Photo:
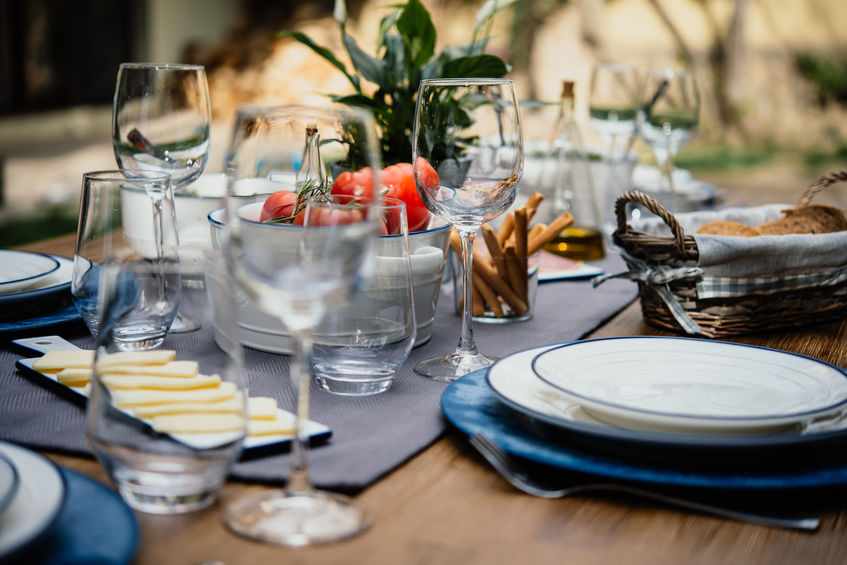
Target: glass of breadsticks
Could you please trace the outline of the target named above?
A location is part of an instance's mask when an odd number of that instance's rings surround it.
[[[488,224],[481,226],[485,247],[476,251],[472,268],[472,309],[474,321],[484,323],[506,323],[524,321],[531,318],[538,280],[539,260],[542,247],[574,222],[571,213],[564,212],[548,224],[531,222],[544,196],[536,191],[530,197],[525,205],[506,214],[503,221],[496,230]],[[456,299],[456,312],[462,312],[461,276],[454,277],[454,295]],[[460,241],[454,229],[450,241],[455,257],[460,256]],[[461,274],[462,264],[457,259],[452,266]]]

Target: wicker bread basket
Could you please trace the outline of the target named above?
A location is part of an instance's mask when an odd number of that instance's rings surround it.
[[[767,278],[776,280],[765,293],[753,289],[734,296],[705,297],[701,294],[704,276],[703,269],[699,268],[700,251],[693,235],[686,233],[677,218],[652,198],[638,191],[632,191],[621,195],[616,202],[617,229],[613,237],[627,263],[629,272],[619,276],[637,281],[642,312],[646,322],[657,327],[709,338],[724,337],[775,329],[847,319],[847,247],[843,248],[843,259],[837,256],[834,277],[830,271],[822,278],[826,283],[810,283],[798,288],[779,280],[779,271]],[[671,235],[659,235],[638,231],[627,224],[629,203],[636,203],[659,217],[670,230]],[[808,204],[816,193],[834,183],[847,180],[847,169],[823,177],[803,193],[799,204]],[[847,237],[847,231],[834,234],[799,236],[806,238],[821,238],[826,236]],[[814,247],[809,247],[809,253],[814,253]]]

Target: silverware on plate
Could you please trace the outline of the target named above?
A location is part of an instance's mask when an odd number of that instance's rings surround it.
[[[735,520],[775,527],[813,531],[819,527],[820,520],[814,517],[804,518],[787,518],[755,514],[707,504],[697,501],[684,499],[628,485],[615,483],[591,483],[564,485],[549,485],[529,476],[515,459],[506,453],[485,434],[477,433],[470,436],[470,442],[489,463],[513,486],[526,493],[543,498],[560,498],[575,494],[594,491],[619,492],[679,507]]]

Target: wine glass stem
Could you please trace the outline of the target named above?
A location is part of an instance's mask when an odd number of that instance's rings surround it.
[[[473,253],[476,229],[457,228],[460,237],[463,263],[463,295],[462,328],[458,347],[461,351],[473,354],[478,354],[477,347],[474,342],[472,324],[472,277]]]
[[[294,344],[294,353],[291,365],[291,380],[295,391],[296,403],[295,428],[291,444],[291,450],[289,479],[286,488],[287,493],[291,495],[302,494],[311,490],[308,462],[308,438],[307,423],[309,416],[310,390],[311,375],[309,364],[312,346],[311,334],[309,330],[292,330],[292,337]]]
[[[673,213],[677,212],[676,197],[676,192],[673,178],[674,158],[674,149],[670,135],[670,133],[666,133],[666,139],[667,155],[664,164],[664,174],[666,179],[670,203],[671,209],[669,210]]]

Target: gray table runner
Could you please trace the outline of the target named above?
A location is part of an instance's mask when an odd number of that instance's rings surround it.
[[[431,340],[414,350],[388,392],[380,395],[356,398],[337,396],[312,387],[311,418],[329,426],[333,433],[329,441],[313,449],[310,454],[312,479],[317,487],[350,490],[364,488],[397,467],[440,437],[447,425],[440,411],[440,397],[446,385],[414,375],[412,368],[419,360],[452,351],[458,340],[460,320],[453,312],[451,290],[445,285],[438,307]],[[534,346],[573,340],[585,336],[630,303],[636,297],[637,287],[631,281],[610,281],[595,289],[587,280],[542,283],[539,288],[533,318],[526,322],[502,325],[475,324],[474,335],[480,350],[489,354],[501,356]],[[7,341],[17,337],[6,335],[0,357],[0,438],[41,449],[91,455],[84,434],[84,410],[19,372],[14,365],[17,360],[27,356]],[[244,355],[250,394],[274,396],[283,408],[291,410],[295,403],[287,377],[288,357],[248,349]],[[288,473],[288,453],[272,453],[265,456],[240,461],[232,469],[231,476],[236,479],[282,484]],[[209,321],[198,332],[169,335],[163,347],[175,349],[180,357],[202,360],[218,354]],[[81,348],[93,348],[93,342],[84,327],[58,333]],[[608,272],[614,273],[626,270],[618,255],[610,255],[600,265]],[[48,328],[44,335],[57,333]]]

